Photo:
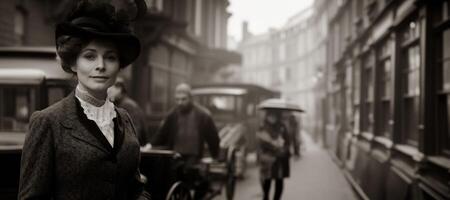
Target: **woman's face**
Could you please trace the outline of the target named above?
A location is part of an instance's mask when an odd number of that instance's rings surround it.
[[[273,112],[267,112],[267,121],[271,124],[276,124],[274,123],[278,122],[279,118],[279,116],[277,116],[277,114],[272,111]]]
[[[71,69],[76,72],[79,84],[81,89],[85,90],[95,97],[104,99],[108,88],[113,85],[120,70],[119,59],[119,53],[115,45],[111,41],[99,40],[92,40],[87,46],[82,49],[77,58],[76,63]]]

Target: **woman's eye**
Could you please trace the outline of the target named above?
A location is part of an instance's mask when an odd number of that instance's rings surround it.
[[[85,54],[84,57],[85,58],[88,60],[91,60],[92,61],[96,59],[96,56],[93,54]]]
[[[115,55],[109,55],[105,57],[107,58],[106,59],[110,60],[111,61],[117,61],[118,59],[119,58]]]

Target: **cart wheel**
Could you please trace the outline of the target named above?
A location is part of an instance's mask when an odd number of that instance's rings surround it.
[[[165,199],[168,200],[192,200],[192,197],[188,186],[186,186],[183,182],[179,181],[172,185]]]
[[[236,150],[234,149],[232,149],[227,160],[227,168],[226,187],[225,185],[226,192],[226,196],[227,200],[233,200],[234,193],[235,189],[236,181],[235,173],[236,167]]]

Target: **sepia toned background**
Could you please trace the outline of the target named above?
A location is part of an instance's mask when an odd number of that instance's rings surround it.
[[[150,137],[154,134],[163,117],[174,104],[173,92],[176,85],[183,82],[198,85],[218,83],[250,83],[278,92],[280,96],[300,106],[307,112],[301,115],[302,133],[305,137],[306,155],[293,165],[293,177],[286,185],[286,199],[311,199],[346,199],[358,197],[364,199],[412,200],[450,199],[450,0],[320,0],[302,1],[200,0],[147,0],[147,14],[131,23],[142,44],[142,50],[138,60],[122,72],[130,95],[145,111]],[[77,2],[72,0],[1,0],[0,5],[0,139],[11,137],[6,143],[23,139],[27,126],[27,120],[33,111],[42,109],[42,103],[51,104],[70,92],[70,76],[57,74],[41,78],[54,87],[43,97],[40,86],[29,87],[20,79],[26,76],[35,77],[36,73],[11,72],[11,69],[18,69],[15,52],[26,52],[25,60],[41,59],[52,64],[41,64],[58,68],[54,52],[54,27]],[[255,165],[237,185],[236,199],[261,199]],[[134,12],[131,1],[114,0],[117,4]],[[327,180],[325,176],[334,177],[328,186],[319,182]],[[323,196],[324,188],[329,188],[335,191]],[[57,76],[65,76],[57,81]]]

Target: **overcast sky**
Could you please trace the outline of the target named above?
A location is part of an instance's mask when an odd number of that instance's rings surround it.
[[[313,0],[229,0],[230,4],[227,10],[233,15],[229,18],[228,27],[229,35],[233,36],[235,39],[240,40],[242,31],[242,22],[245,20],[249,22],[249,30],[255,34],[266,32],[270,27],[276,28],[281,27],[289,18],[313,3]]]

